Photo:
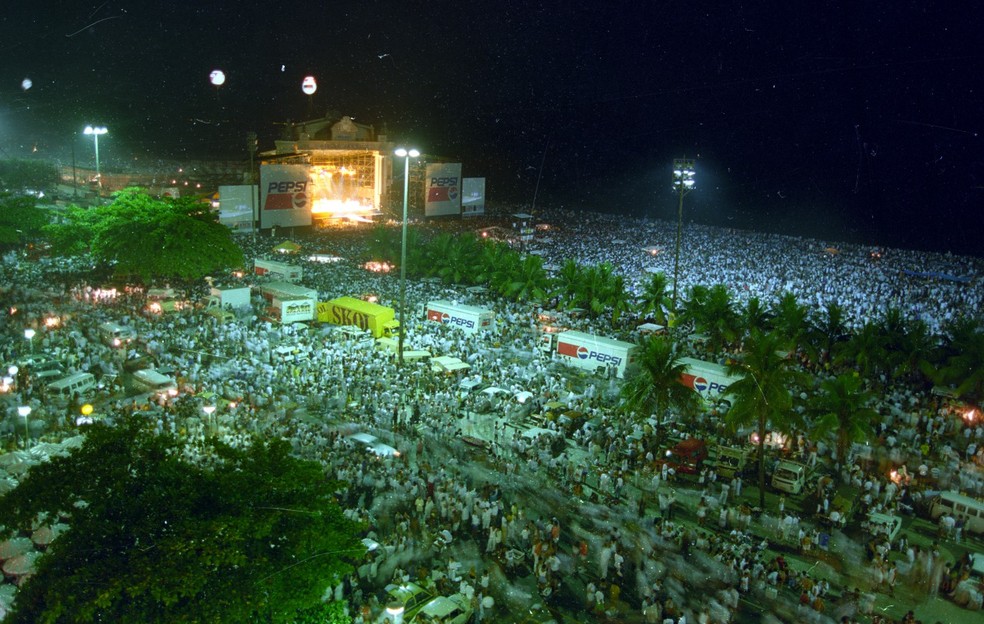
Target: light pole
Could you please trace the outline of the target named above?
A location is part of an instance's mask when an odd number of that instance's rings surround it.
[[[33,356],[34,351],[33,346],[33,339],[36,334],[35,329],[29,328],[24,330],[24,334],[25,338],[29,343],[30,347],[30,352]]]
[[[210,435],[217,435],[217,426],[213,430],[212,423],[212,416],[216,409],[216,405],[207,405],[202,408],[206,416],[206,427],[209,431]]]
[[[108,132],[107,128],[102,126],[96,127],[90,126],[86,126],[83,131],[85,135],[92,135],[94,139],[96,170],[96,176],[99,181],[99,185],[101,186],[100,160],[99,159],[99,144],[98,137]]]
[[[683,199],[688,192],[693,189],[695,182],[694,178],[695,174],[694,159],[681,158],[673,160],[673,173],[674,187],[678,194],[679,199],[678,208],[678,223],[675,248],[674,280],[672,306],[675,313],[676,310],[678,291],[679,265],[682,231],[682,221]]]
[[[403,207],[401,241],[400,282],[400,318],[398,348],[398,361],[401,368],[404,362],[404,341],[406,317],[405,312],[405,289],[407,232],[409,175],[409,158],[417,158],[421,154],[417,149],[407,149],[402,147],[395,150],[395,155],[405,159],[403,198]]]
[[[32,410],[31,406],[24,405],[18,407],[18,413],[20,417],[24,418],[25,426],[25,438],[24,447],[25,451],[28,447],[29,439],[29,433],[28,418]]]

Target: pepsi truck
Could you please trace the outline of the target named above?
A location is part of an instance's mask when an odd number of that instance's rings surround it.
[[[680,379],[680,383],[696,392],[702,399],[710,404],[719,403],[724,397],[724,393],[729,385],[741,378],[730,374],[725,366],[688,357],[682,357],[677,361],[685,367]]]
[[[474,333],[481,329],[492,329],[495,317],[493,311],[484,308],[445,301],[433,301],[426,304],[426,319],[432,321],[459,328],[468,333]]]
[[[636,344],[571,330],[556,334],[556,345],[555,356],[563,362],[571,366],[592,371],[608,371],[620,378],[624,378],[626,371],[634,362],[635,355],[638,348]]]

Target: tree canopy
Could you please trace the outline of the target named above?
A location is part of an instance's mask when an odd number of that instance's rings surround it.
[[[194,280],[219,270],[241,266],[243,262],[242,252],[233,240],[230,231],[219,222],[209,207],[192,198],[156,199],[138,189],[126,189],[115,194],[111,205],[86,209],[74,207],[67,210],[63,221],[47,227],[46,231],[55,250],[62,253],[73,254],[91,251],[97,262],[110,265],[117,277],[138,277],[148,282],[151,278]]]
[[[33,197],[0,192],[0,250],[9,248],[29,242],[40,232],[42,227],[48,222],[48,217],[44,210],[36,206],[36,201]]]
[[[30,527],[35,517],[62,518],[70,526],[38,561],[36,573],[21,588],[7,623],[108,622],[291,622],[320,605],[326,587],[352,571],[351,562],[366,551],[358,537],[358,525],[344,517],[333,495],[339,485],[326,479],[320,464],[292,457],[286,441],[257,442],[247,449],[235,449],[212,441],[210,459],[192,462],[185,458],[182,443],[173,436],[154,434],[144,422],[134,419],[115,427],[93,426],[82,446],[67,457],[57,457],[31,470],[19,487],[0,498],[0,524],[10,533],[17,527]]]
[[[22,159],[5,159],[0,161],[0,188],[20,190],[27,189],[37,190],[49,188],[57,183],[59,178],[58,168],[53,163],[47,162]]]

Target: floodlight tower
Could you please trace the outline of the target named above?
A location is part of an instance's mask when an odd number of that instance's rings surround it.
[[[672,304],[674,311],[676,310],[678,291],[679,266],[682,231],[682,222],[683,200],[685,195],[692,190],[695,184],[695,160],[686,158],[679,158],[673,160],[673,174],[674,188],[678,194],[678,223],[675,248],[675,257]]]
[[[401,368],[404,361],[404,340],[406,319],[405,310],[405,283],[408,207],[409,173],[409,159],[420,157],[420,153],[417,149],[400,147],[395,151],[395,155],[405,159],[401,243],[400,280],[400,318],[398,348],[398,361]]]
[[[96,171],[96,175],[101,187],[100,161],[99,158],[99,136],[108,133],[108,129],[102,126],[96,127],[90,126],[86,126],[83,132],[84,134],[93,136],[94,140]]]

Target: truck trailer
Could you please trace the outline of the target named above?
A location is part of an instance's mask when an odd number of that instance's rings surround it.
[[[371,332],[374,338],[389,337],[397,336],[399,332],[399,321],[395,321],[395,311],[391,308],[352,297],[337,297],[327,302],[319,302],[317,306],[317,321],[338,325],[352,325]]]
[[[222,288],[213,286],[210,290],[210,295],[206,303],[206,309],[218,308],[231,311],[250,307],[251,301],[251,293],[249,287]]]
[[[600,368],[606,370],[613,370],[617,377],[623,378],[628,370],[633,364],[638,345],[631,343],[571,330],[556,334],[556,346],[555,355],[563,362],[569,365],[588,370],[596,371]]]
[[[290,282],[296,282],[301,280],[303,272],[301,267],[289,264],[284,262],[257,258],[254,262],[254,273],[258,276],[268,277],[272,279],[282,280]]]
[[[311,321],[315,319],[316,315],[317,303],[316,299],[303,297],[289,297],[287,298],[274,298],[267,308],[267,316],[269,319],[282,324],[288,324]]]
[[[433,301],[426,304],[426,316],[427,320],[444,324],[462,329],[467,333],[474,333],[481,329],[489,329],[493,327],[495,315],[493,311],[484,308],[445,301]]]
[[[725,366],[688,357],[681,357],[678,361],[686,367],[681,377],[680,383],[698,393],[702,399],[710,403],[715,403],[724,398],[724,394],[730,384],[742,378],[730,374]]]
[[[258,289],[262,297],[271,303],[275,298],[281,299],[302,297],[318,300],[319,295],[317,290],[288,282],[282,281],[277,281],[259,285]]]

